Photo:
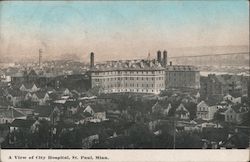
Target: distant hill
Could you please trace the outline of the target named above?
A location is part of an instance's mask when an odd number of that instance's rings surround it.
[[[230,53],[245,52],[249,52],[249,46],[247,45],[229,45],[227,46],[212,46],[192,47],[172,48],[162,47],[162,49],[160,50],[166,49],[168,52],[168,56],[170,57],[181,56],[198,55],[215,54]],[[148,53],[135,51],[131,51],[133,52],[128,52],[126,55],[122,54],[116,54],[111,56],[106,54],[98,53],[98,57],[95,58],[99,61],[106,61],[110,59],[110,58],[118,60],[119,59],[131,59],[142,58],[142,59],[147,57]],[[10,54],[7,56],[3,54],[0,54],[1,60],[0,58],[0,62],[23,62],[38,61],[38,53],[36,53],[32,55],[26,55]],[[85,53],[84,60],[82,55],[73,53],[74,54],[59,54],[51,56],[51,55],[48,57],[45,52],[43,59],[44,60],[64,59],[83,60],[87,63],[89,61],[88,56],[89,55]],[[155,53],[151,53],[151,57],[154,58],[156,57],[156,50]],[[144,47],[142,47],[142,51],[145,51]],[[94,48],[93,51],[95,51]]]
[[[182,56],[204,55],[211,54],[215,54],[232,53],[245,52],[249,52],[249,46],[247,45],[235,46],[231,45],[229,46],[211,46],[195,47],[191,47],[177,48],[173,48],[168,50],[168,55],[169,57]]]

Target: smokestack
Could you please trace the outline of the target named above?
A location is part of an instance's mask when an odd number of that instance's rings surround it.
[[[42,57],[42,49],[39,49],[39,67],[41,67]]]
[[[159,51],[161,50],[157,51],[157,60],[160,64],[161,62],[161,51]]]
[[[92,51],[90,54],[90,68],[93,68],[94,66],[94,53]]]
[[[170,66],[172,66],[172,61],[170,61]]]
[[[163,66],[166,67],[167,65],[167,51],[165,49],[163,52]]]

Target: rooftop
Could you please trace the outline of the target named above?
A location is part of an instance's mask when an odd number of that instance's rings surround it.
[[[108,61],[104,63],[98,64],[97,64],[90,70],[95,71],[106,71],[121,70],[119,71],[128,70],[151,70],[164,70],[164,69],[160,63],[157,62],[159,61],[153,60],[121,60],[117,61]]]

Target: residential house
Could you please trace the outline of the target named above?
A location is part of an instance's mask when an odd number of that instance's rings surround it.
[[[33,93],[31,99],[32,101],[40,103],[38,104],[40,105],[45,105],[47,101],[51,100],[50,99],[49,94],[47,92],[43,91],[40,91]]]
[[[7,108],[3,109],[0,109],[0,124],[12,123],[15,119],[26,119],[27,116],[23,113],[19,111],[14,108]]]
[[[10,125],[10,131],[11,133],[18,130],[31,131],[32,128],[36,122],[36,120],[31,120],[19,119],[15,119]]]
[[[102,121],[107,120],[106,116],[106,112],[97,112],[94,114],[94,118],[99,120]]]
[[[54,123],[58,122],[60,119],[60,111],[57,107],[53,107],[49,105],[43,105],[41,106],[37,106],[34,111],[34,115],[38,117],[39,120],[43,120],[52,121]]]
[[[25,96],[27,93],[28,92],[21,91],[18,89],[12,88],[8,88],[10,89],[7,89],[6,99],[10,102],[12,106],[17,106],[19,102],[20,103],[23,99],[24,101]]]
[[[232,102],[235,98],[229,94],[227,94],[227,95],[223,97],[223,101],[231,101]]]
[[[200,118],[204,120],[212,120],[214,116],[214,115],[218,109],[218,106],[216,105],[211,106],[207,103],[205,101],[201,101],[197,106],[197,109],[196,114],[197,118]]]
[[[40,90],[40,88],[38,88],[38,87],[35,83],[31,84],[33,83],[25,83],[21,84],[21,85],[19,89],[22,91],[32,92],[36,92]]]
[[[172,108],[171,103],[169,103],[167,108],[163,110],[163,114],[166,115],[168,115],[171,108]]]
[[[92,115],[94,115],[94,113],[95,113],[93,109],[88,105],[84,110],[83,112],[87,112]]]
[[[201,99],[213,98],[213,99],[218,101],[222,100],[223,96],[229,92],[227,83],[224,78],[219,75],[211,74],[212,75],[208,75],[208,77],[201,77],[201,82],[200,80],[201,86],[200,93]]]
[[[239,124],[243,122],[243,117],[249,110],[250,109],[246,106],[242,105],[232,105],[234,106],[230,106],[226,112],[225,110],[225,121],[231,123]]]
[[[180,119],[189,119],[190,115],[189,111],[185,108],[185,106],[181,103],[177,108],[175,112],[175,116]]]
[[[152,113],[162,112],[163,110],[163,108],[158,101],[152,106]]]

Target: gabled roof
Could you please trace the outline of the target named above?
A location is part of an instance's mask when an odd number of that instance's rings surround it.
[[[13,88],[9,88],[8,90],[7,88],[7,93],[14,97],[17,97],[24,96],[28,93],[23,91],[22,91],[19,89]]]
[[[50,117],[50,116],[54,109],[52,106],[47,105],[43,105],[41,106],[36,106],[34,113],[38,113],[38,116],[41,117]]]
[[[200,101],[202,102],[198,103],[197,107],[208,107],[209,105],[204,101]]]
[[[88,105],[84,110],[83,112],[87,112],[93,115],[94,114],[94,110]]]
[[[45,96],[47,92],[43,91],[39,91],[37,92],[32,93],[37,95],[36,96],[40,99],[43,99]]]
[[[176,112],[178,114],[184,114],[189,113],[189,112],[182,103],[177,107]]]
[[[38,88],[36,84],[34,83],[23,83],[20,87],[23,85],[24,85],[26,89],[32,89],[34,85],[35,86]]]
[[[236,113],[245,113],[249,111],[249,108],[245,106],[241,105],[243,104],[237,104],[239,105],[234,105],[231,107],[234,111]]]
[[[156,111],[157,110],[163,109],[163,108],[158,101],[152,106],[152,111]]]
[[[24,117],[27,116],[23,113],[19,111],[14,108],[8,108],[6,109],[0,109],[0,118],[13,118]]]
[[[31,69],[28,73],[28,75],[37,75],[36,71],[33,69]]]
[[[35,120],[29,120],[19,119],[15,119],[10,125],[10,126],[17,127],[26,128],[30,128],[35,122]]]

